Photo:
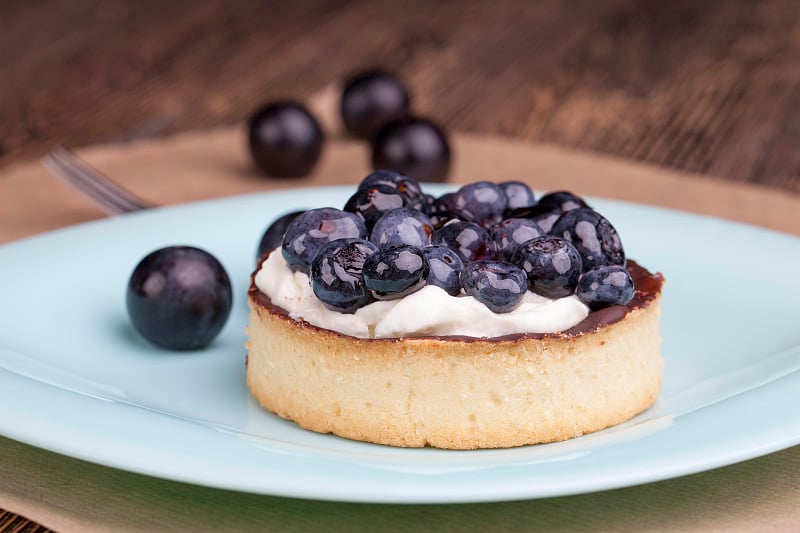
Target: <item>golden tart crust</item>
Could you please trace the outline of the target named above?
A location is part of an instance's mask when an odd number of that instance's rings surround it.
[[[663,364],[659,331],[660,301],[663,276],[650,273],[632,261],[628,264],[638,288],[633,301],[627,306],[591,313],[584,322],[562,334],[516,335],[499,338],[426,337],[393,339],[359,339],[292,319],[251,283],[249,305],[247,384],[261,406],[310,430],[373,443],[407,447],[431,446],[450,449],[501,448],[564,440],[624,422],[652,405],[660,390]]]

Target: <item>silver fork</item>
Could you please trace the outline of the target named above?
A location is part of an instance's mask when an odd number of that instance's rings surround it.
[[[63,181],[88,196],[105,212],[110,215],[117,215],[147,209],[155,206],[142,200],[120,186],[93,168],[63,147],[58,147],[42,159],[42,164],[55,175]]]

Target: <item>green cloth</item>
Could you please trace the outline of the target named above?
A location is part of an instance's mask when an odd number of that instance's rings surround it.
[[[449,505],[385,505],[325,502],[256,495],[202,487],[125,472],[81,461],[0,437],[0,507],[35,520],[62,533],[101,531],[397,531],[680,531],[769,531],[800,530],[800,446],[732,466],[685,477],[640,486],[576,496],[515,502]]]

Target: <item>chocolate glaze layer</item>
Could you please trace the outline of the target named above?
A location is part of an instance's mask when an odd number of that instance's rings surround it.
[[[485,337],[451,336],[409,336],[404,339],[433,339],[467,341],[517,341],[527,339],[558,338],[569,338],[594,332],[603,327],[622,320],[627,314],[636,309],[645,308],[659,296],[664,282],[664,276],[659,273],[652,273],[634,261],[628,259],[626,267],[633,279],[635,290],[633,298],[628,304],[611,306],[590,312],[586,318],[576,325],[565,331],[553,333],[521,333],[489,338]],[[255,284],[255,276],[261,265],[260,261],[258,267],[251,277],[250,287],[248,293],[250,300],[271,313],[313,329],[334,333],[346,337],[357,339],[341,333],[316,326],[305,321],[292,319],[286,310],[273,304],[270,298],[259,290]],[[389,341],[398,339],[358,339],[359,340],[380,340]],[[266,260],[266,255],[261,261]]]

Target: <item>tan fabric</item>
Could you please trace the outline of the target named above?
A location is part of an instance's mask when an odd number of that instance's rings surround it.
[[[19,513],[60,531],[137,531],[304,530],[347,531],[577,530],[598,531],[657,530],[781,531],[800,530],[800,446],[716,471],[642,486],[571,497],[510,503],[437,506],[362,505],[304,501],[229,492],[151,478],[90,464],[0,438],[0,507]],[[524,179],[538,189],[569,189],[582,194],[609,196],[736,219],[800,235],[800,199],[776,192],[729,184],[550,146],[535,146],[508,140],[458,134],[453,141],[457,160],[453,181],[462,182],[483,179]],[[165,204],[203,198],[288,187],[357,182],[367,171],[368,154],[365,145],[337,138],[329,144],[314,177],[300,181],[268,181],[251,173],[239,128],[186,134],[164,140],[82,150],[80,155],[145,198]],[[0,243],[102,216],[101,212],[79,194],[58,183],[36,163],[15,166],[0,172]]]

